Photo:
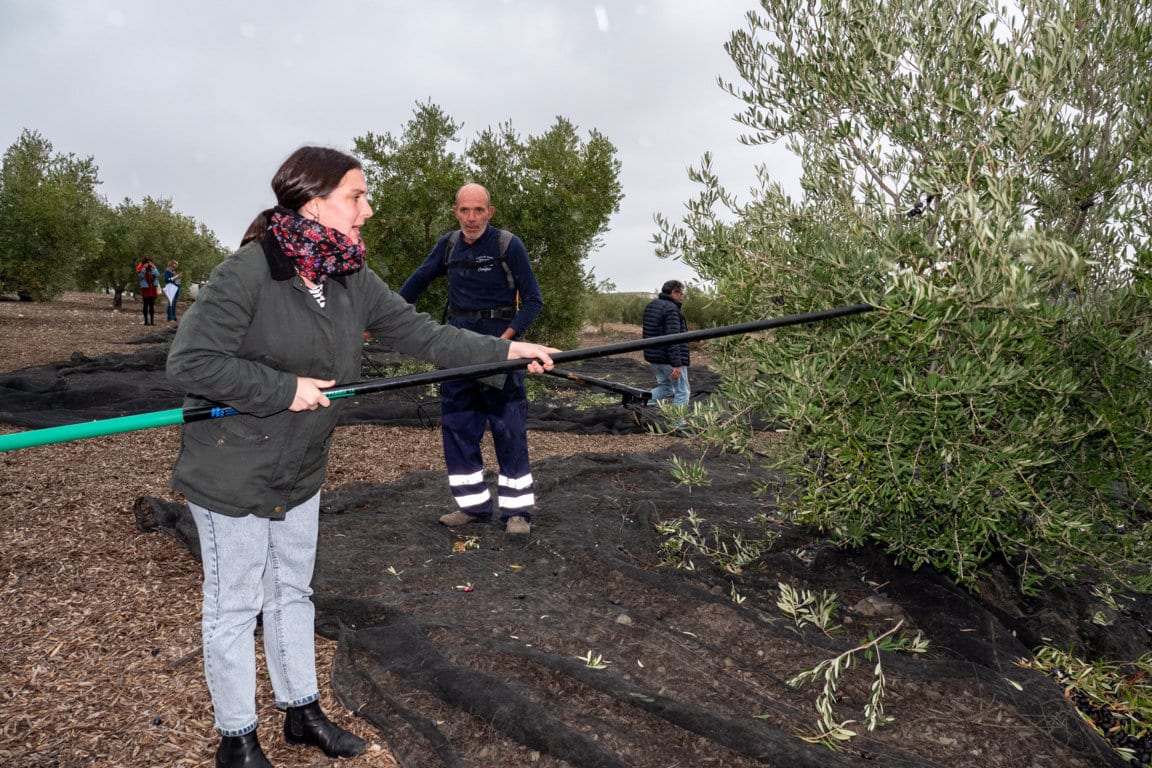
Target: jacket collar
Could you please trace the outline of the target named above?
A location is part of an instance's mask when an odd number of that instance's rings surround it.
[[[291,259],[284,253],[271,229],[269,229],[262,240],[261,245],[267,261],[272,279],[278,281],[291,280],[297,276],[297,272]],[[328,278],[336,281],[345,286],[345,275],[335,275]]]

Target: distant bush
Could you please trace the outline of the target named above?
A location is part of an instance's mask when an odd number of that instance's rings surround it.
[[[637,292],[633,293],[595,293],[589,297],[588,323],[601,329],[605,323],[641,324],[644,308],[655,297],[654,293]]]
[[[629,293],[604,293],[592,294],[589,300],[588,323],[601,328],[605,323],[618,323],[642,325],[644,308],[656,297],[656,293],[633,292]],[[689,285],[682,308],[689,329],[710,328],[728,324],[735,321],[730,320],[730,314],[716,301],[713,292]]]

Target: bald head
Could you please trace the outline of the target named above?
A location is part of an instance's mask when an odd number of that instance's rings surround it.
[[[490,195],[485,187],[477,183],[467,183],[458,190],[456,197],[456,204],[458,208],[461,204],[462,197],[472,202],[478,198],[483,201],[483,207],[490,207]]]

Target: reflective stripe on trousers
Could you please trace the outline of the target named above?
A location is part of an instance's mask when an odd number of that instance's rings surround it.
[[[499,471],[497,487],[498,504],[502,519],[517,514],[530,519],[535,500],[528,450],[526,426],[527,404],[523,370],[507,374],[504,387],[499,389],[474,381],[450,381],[441,385],[442,437],[450,488],[459,509],[469,514],[486,517],[492,513],[491,491],[485,480],[481,444],[486,429],[491,429]]]

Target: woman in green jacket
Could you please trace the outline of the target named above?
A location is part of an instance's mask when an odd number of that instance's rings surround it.
[[[354,756],[366,748],[362,739],[330,722],[320,709],[314,650],[314,613],[310,587],[316,550],[320,490],[342,401],[330,402],[321,390],[359,377],[364,331],[400,350],[448,368],[522,357],[534,373],[551,367],[550,348],[475,334],[439,324],[416,312],[365,265],[360,227],[372,213],[360,161],[339,151],[305,146],[284,161],[271,182],[279,205],[258,215],[245,234],[240,250],[216,268],[178,328],[167,362],[168,379],[189,393],[184,407],[218,403],[234,408],[240,415],[185,424],[171,485],[187,499],[198,529],[204,570],[202,627],[205,672],[221,742],[216,754],[216,768],[270,766],[257,740],[255,625],[263,613],[265,659],[278,706],[286,711],[283,736],[290,743],[318,746],[330,757]]]

